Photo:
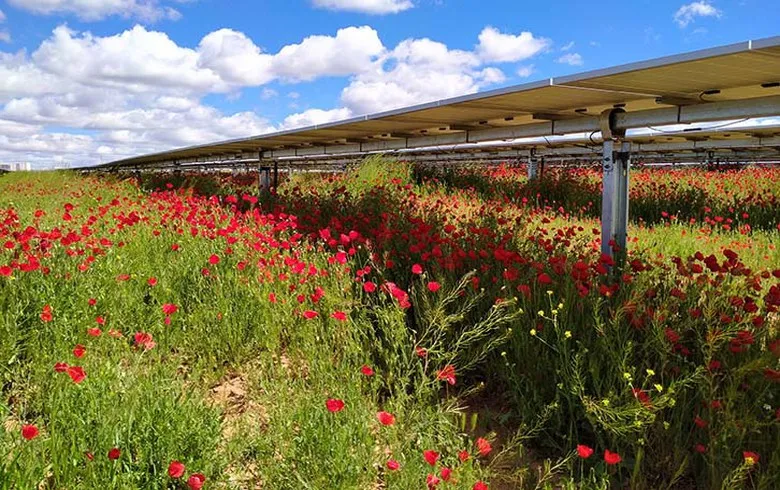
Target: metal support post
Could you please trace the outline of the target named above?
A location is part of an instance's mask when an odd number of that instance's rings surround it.
[[[278,186],[278,175],[279,177],[278,161],[274,161],[273,174],[273,186],[275,190]]]
[[[626,142],[618,143],[612,140],[605,140],[603,144],[603,156],[602,160],[603,176],[602,217],[602,253],[610,256],[614,256],[613,250],[617,250],[621,256],[625,254],[627,242],[627,231],[629,212],[629,201],[630,143]],[[615,152],[615,145],[620,144],[620,150]]]
[[[616,131],[614,123],[616,115],[623,111],[613,110],[602,112],[600,123],[603,137],[602,160],[603,179],[602,184],[602,253],[617,259],[621,259],[625,256],[627,241],[627,233],[629,210],[629,199],[630,143],[620,140],[626,134],[622,131]],[[620,151],[615,151],[618,146]]]
[[[270,179],[270,167],[260,167],[259,172],[259,192],[269,191],[271,182]]]
[[[533,148],[530,151],[530,156],[528,162],[527,175],[528,181],[534,180],[538,178],[538,169],[539,171],[538,163],[538,159]]]

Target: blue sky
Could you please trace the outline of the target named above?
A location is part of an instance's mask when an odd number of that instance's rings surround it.
[[[779,34],[780,2],[764,0],[585,2],[570,1],[524,2],[517,0],[210,0],[0,0],[0,161],[29,161],[38,167],[108,161],[133,154],[317,123],[431,100],[686,51]]]

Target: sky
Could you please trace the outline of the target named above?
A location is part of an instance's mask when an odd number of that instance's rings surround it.
[[[485,0],[0,0],[0,163],[30,162],[34,168],[91,165],[144,153],[310,125],[501,87],[693,50],[777,35],[780,4],[777,0],[700,0],[696,1],[638,0],[616,2]]]

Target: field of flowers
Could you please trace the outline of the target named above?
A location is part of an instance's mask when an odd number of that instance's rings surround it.
[[[599,254],[599,174],[592,169],[548,170],[540,181],[527,182],[522,167],[445,170],[374,159],[343,175],[296,175],[273,193],[259,193],[252,178],[215,175],[147,175],[126,179],[58,173],[0,175],[0,489],[210,488],[265,489],[755,488],[776,489],[780,475],[780,167],[761,167],[715,172],[699,169],[640,169],[632,173],[630,249],[624,265]]]

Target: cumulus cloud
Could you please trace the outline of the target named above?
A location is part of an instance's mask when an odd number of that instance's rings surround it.
[[[347,11],[378,15],[398,13],[413,8],[414,4],[411,0],[312,0],[313,6],[332,10]]]
[[[582,57],[579,53],[567,53],[560,57],[556,60],[558,63],[567,64],[571,66],[581,66],[585,63]]]
[[[519,35],[505,34],[492,27],[487,27],[478,35],[479,43],[476,50],[482,60],[488,62],[515,62],[527,59],[534,56],[547,49],[551,45],[551,41],[547,39],[536,37],[530,32],[525,31],[520,33]]]
[[[683,5],[678,9],[674,15],[674,21],[682,28],[687,27],[690,23],[694,22],[696,17],[721,17],[722,12],[707,1],[703,0],[704,1],[697,1]]]
[[[375,30],[367,26],[342,28],[332,35],[314,35],[270,53],[263,50],[244,33],[225,28],[210,33],[193,47],[176,44],[168,35],[139,25],[114,35],[100,36],[59,26],[31,54],[23,50],[13,53],[0,51],[0,159],[15,161],[23,158],[38,164],[62,161],[72,155],[81,155],[81,164],[97,163],[135,154],[334,121],[362,114],[471,93],[505,80],[504,73],[487,60],[527,59],[545,48],[527,48],[522,52],[504,53],[491,46],[492,34],[482,36],[476,50],[457,50],[430,39],[407,39],[390,48],[384,45]],[[337,108],[325,110],[313,108],[290,115],[276,124],[252,112],[228,114],[202,101],[205,96],[215,93],[237,98],[245,87],[261,87],[261,100],[279,95],[266,85],[272,82],[299,83],[331,76],[347,78]],[[530,34],[504,35],[514,41],[540,40]],[[286,91],[289,98],[297,99],[298,91]],[[305,96],[295,104],[306,105]]]
[[[534,70],[534,66],[532,65],[529,65],[525,66],[520,66],[516,71],[517,76],[521,77],[522,78],[527,78],[531,76],[533,74]]]
[[[175,9],[158,0],[7,0],[9,4],[33,13],[42,15],[63,14],[75,14],[80,20],[95,21],[114,16],[120,16],[126,18],[134,18],[142,21],[153,22],[165,19],[178,20],[182,15]]]
[[[310,109],[303,112],[290,115],[286,117],[282,124],[282,129],[291,129],[316,125],[342,120],[351,117],[352,113],[350,109],[346,108],[337,108],[332,110]]]

